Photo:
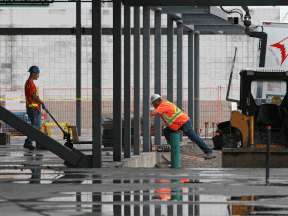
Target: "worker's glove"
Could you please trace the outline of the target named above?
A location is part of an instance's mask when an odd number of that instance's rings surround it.
[[[44,105],[46,104],[42,104],[42,108],[45,110],[47,110],[46,106]]]

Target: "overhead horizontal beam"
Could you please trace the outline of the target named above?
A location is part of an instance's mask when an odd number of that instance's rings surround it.
[[[239,6],[243,5],[252,6],[283,6],[288,5],[287,1],[285,0],[252,0],[254,1],[248,0],[237,0],[233,1],[229,0],[204,0],[200,1],[196,0],[150,0],[140,1],[130,0],[126,0],[122,3],[125,5],[132,6]]]
[[[226,35],[228,31],[229,33],[227,34],[245,34],[245,29],[241,28],[237,26],[233,26],[217,25],[203,25],[199,26],[195,25],[194,28],[195,31],[200,31],[201,33],[207,31],[224,31],[224,32]]]
[[[0,28],[0,35],[76,35],[76,28]],[[91,31],[92,33],[92,30]]]
[[[215,16],[211,15],[193,15],[183,14],[182,16],[183,24],[186,25],[192,24],[193,25],[215,25],[213,24],[222,25],[226,25],[233,24],[232,21],[232,20],[227,21]]]
[[[0,35],[56,35],[75,35],[76,33],[72,33],[73,28],[53,28],[55,29],[49,28],[0,28]],[[245,28],[241,28],[235,25],[194,25],[196,26],[190,25],[185,25],[183,32],[184,35],[188,35],[188,31],[200,31],[200,33],[210,31],[210,32],[215,31],[224,31],[226,35],[227,33],[225,32],[230,32],[227,34],[245,34]],[[102,35],[113,35],[113,28],[102,28]],[[85,28],[83,33],[82,31],[82,35],[92,35],[92,28]],[[161,30],[161,34],[163,35],[167,35],[167,28],[162,28]],[[150,30],[150,34],[153,35],[155,34],[155,30],[156,29],[152,28]],[[134,35],[134,28],[131,28],[131,35]],[[174,35],[177,35],[177,28],[174,28]],[[141,27],[140,32],[141,36],[143,34],[143,30]],[[124,34],[124,27],[122,30],[122,34]]]
[[[76,32],[74,32],[73,28],[0,28],[0,35],[76,35]],[[113,28],[102,28],[102,35],[113,35]],[[92,28],[82,28],[82,35],[92,35]],[[193,25],[188,25],[184,31],[184,34],[188,34],[186,30],[192,30],[194,29]],[[162,28],[161,30],[161,34],[163,35],[167,35],[167,28]],[[155,28],[151,28],[150,31],[151,35],[155,35]],[[134,35],[134,28],[131,28],[131,34]],[[177,32],[177,28],[174,28],[174,33],[176,36]],[[140,34],[143,34],[143,28],[140,29]],[[124,28],[122,28],[122,33],[124,36]]]
[[[210,7],[162,7],[162,13],[179,13],[183,15],[189,14],[192,15],[201,15],[199,14],[206,15],[213,15],[220,18],[227,20],[227,13],[216,7],[212,7],[208,6]]]

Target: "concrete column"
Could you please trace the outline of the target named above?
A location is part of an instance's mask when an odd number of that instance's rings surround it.
[[[81,33],[82,35],[81,28],[81,2],[76,2],[76,125],[79,137],[80,135],[81,137],[81,127],[82,129],[81,120],[81,74]]]
[[[130,158],[131,156],[131,75],[130,77],[131,68],[130,70],[131,62],[130,58],[131,56],[131,52],[130,48],[131,44],[131,23],[130,19],[131,13],[130,6],[124,6],[124,158]]]
[[[92,164],[94,168],[102,168],[102,129],[101,131],[102,125],[102,103],[101,88],[102,90],[101,81],[101,37],[102,33],[101,24],[101,0],[92,1],[92,126],[93,130],[92,137],[93,142],[92,149]]]
[[[193,90],[194,92],[193,85],[194,87],[193,78],[193,31],[188,31],[188,114],[192,122],[192,126],[193,124],[193,115],[194,117],[193,108],[193,103],[194,105],[193,96]]]
[[[173,24],[173,20],[171,16],[167,15],[167,100],[171,102],[173,102],[173,37],[174,33]]]
[[[143,7],[143,151],[146,152],[150,152],[150,138],[151,134],[150,132],[151,128],[150,123],[150,8],[148,7]]]
[[[200,117],[199,119],[200,114],[200,110],[199,91],[199,85],[200,87],[199,80],[199,55],[200,57],[199,48],[199,34],[195,34],[194,37],[194,128],[197,127],[198,127],[197,135],[198,133],[199,135],[199,129],[200,131],[199,125]]]
[[[121,72],[121,35],[122,31],[121,24],[121,0],[114,0],[113,3],[113,122],[114,136],[113,157],[113,161],[121,161],[122,143],[122,119],[121,108],[122,110],[121,101],[121,91],[122,93],[121,84],[121,77],[122,79]]]
[[[140,7],[134,7],[134,155],[139,155],[140,153]]]
[[[161,12],[159,11],[155,11],[155,38],[154,36],[155,42],[155,91],[154,93],[162,95],[161,92]],[[161,143],[161,137],[162,133],[161,126],[162,121],[159,115],[155,116],[155,145],[160,145]]]

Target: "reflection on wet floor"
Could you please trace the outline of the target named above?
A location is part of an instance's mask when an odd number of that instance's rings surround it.
[[[51,215],[60,214],[84,215],[85,212],[98,213],[105,215],[215,215],[288,215],[288,188],[284,186],[264,186],[263,170],[259,169],[251,170],[202,170],[176,169],[172,170],[158,169],[108,169],[104,170],[94,169],[82,169],[52,168],[34,165],[14,168],[1,169],[0,184],[0,207],[6,212],[13,212],[17,215],[38,215]],[[284,174],[279,176],[280,172],[276,170],[273,174],[281,181],[287,178]],[[41,160],[41,154],[27,155],[33,160]],[[250,178],[244,180],[245,176]],[[272,180],[276,182],[277,178]],[[215,176],[218,178],[216,182]]]
[[[66,168],[61,160],[47,151],[27,151],[20,148],[17,150],[13,149],[9,151],[0,148],[0,201],[1,215],[115,215],[199,215],[208,216],[213,215],[217,216],[234,215],[288,215],[288,169],[270,169],[270,186],[265,186],[265,169],[173,169],[133,168],[76,169]]]

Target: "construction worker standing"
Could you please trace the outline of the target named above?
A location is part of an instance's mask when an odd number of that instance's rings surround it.
[[[39,76],[40,71],[38,67],[36,66],[31,66],[29,69],[30,75],[28,79],[25,84],[25,88],[26,106],[27,113],[32,125],[39,130],[41,130],[41,104],[43,109],[46,109],[44,102],[41,101],[39,97],[38,89],[36,87],[33,80],[37,80]],[[33,140],[29,137],[26,139],[23,147],[30,150],[34,150],[35,148],[32,144]],[[38,143],[36,143],[36,148],[40,150],[41,149],[45,149]]]
[[[188,137],[191,141],[195,142],[206,155],[205,159],[209,159],[217,157],[216,156],[212,151],[212,149],[198,136],[197,136],[192,127],[191,119],[190,119],[188,115],[181,111],[177,106],[170,102],[166,100],[162,100],[160,95],[159,94],[155,94],[151,96],[151,102],[155,108],[155,110],[151,111],[150,112],[150,116],[160,115],[163,120],[167,126],[163,131],[165,137],[168,143],[170,144],[170,134],[173,133],[177,132],[178,130],[182,130]]]

